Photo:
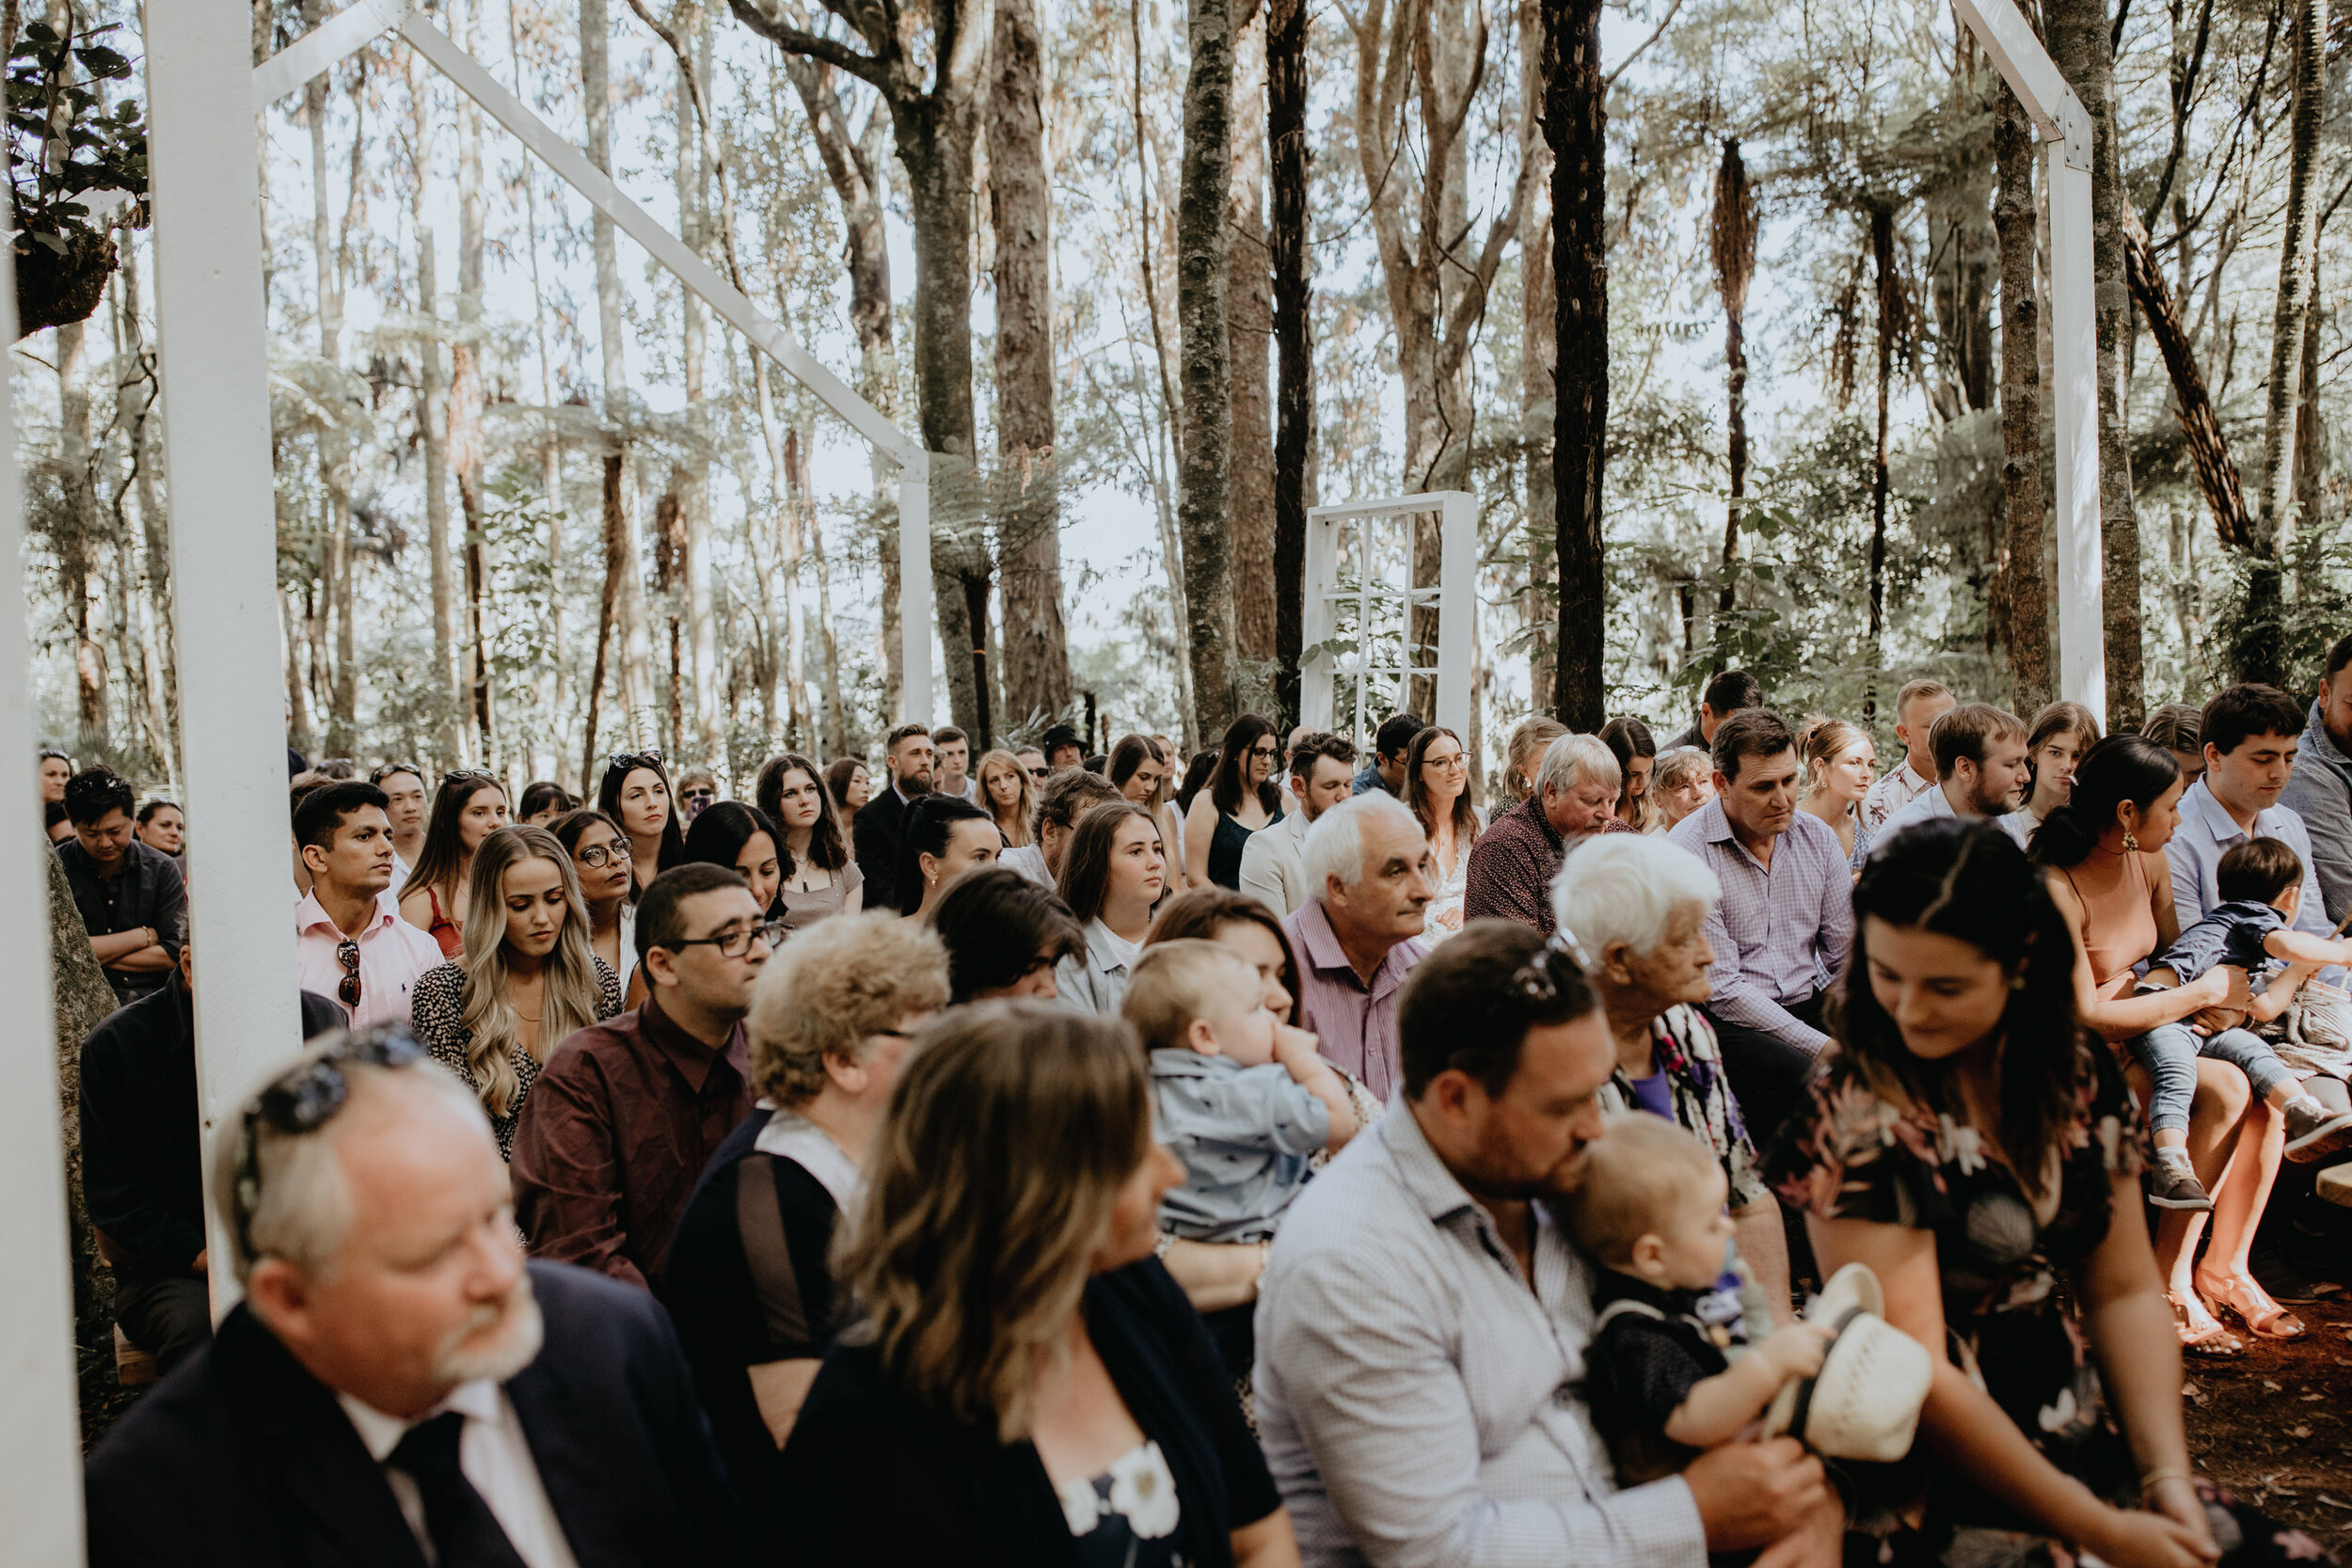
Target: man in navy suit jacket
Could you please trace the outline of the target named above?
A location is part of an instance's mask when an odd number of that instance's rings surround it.
[[[91,1565],[253,1568],[620,1568],[668,1563],[739,1564],[746,1549],[740,1520],[668,1317],[650,1296],[578,1268],[523,1261],[502,1162],[471,1090],[420,1052],[402,1025],[328,1037],[219,1130],[215,1188],[246,1295],[206,1346],[160,1385],[98,1446],[86,1471]]]

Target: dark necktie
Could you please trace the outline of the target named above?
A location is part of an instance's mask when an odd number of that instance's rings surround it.
[[[408,1474],[420,1490],[437,1568],[527,1568],[486,1503],[459,1467],[459,1443],[465,1417],[458,1411],[447,1411],[419,1423],[404,1436],[385,1463]]]

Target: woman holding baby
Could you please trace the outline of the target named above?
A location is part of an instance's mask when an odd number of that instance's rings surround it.
[[[1868,1556],[1883,1564],[2070,1563],[2085,1553],[2121,1568],[2170,1568],[2326,1557],[2316,1543],[2252,1513],[2190,1473],[2181,1415],[2179,1354],[2140,1212],[2139,1117],[2111,1053],[2076,1022],[2071,936],[2041,876],[2006,834],[1987,821],[1952,819],[1918,825],[1878,847],[1853,893],[1857,932],[1832,1048],[1765,1169],[1785,1201],[1804,1210],[1822,1271],[1866,1262],[1883,1285],[1886,1320],[1922,1342],[1936,1363],[1912,1458],[1867,1487],[1881,1501],[1856,1509],[1853,1528],[1878,1539]]]

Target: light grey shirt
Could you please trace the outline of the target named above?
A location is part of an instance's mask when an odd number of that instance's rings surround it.
[[[2295,765],[2278,803],[2300,817],[2312,847],[2306,863],[2315,874],[2329,926],[2352,910],[2352,763],[2327,730],[2314,700]]]
[[[1309,1157],[1329,1140],[1329,1109],[1278,1063],[1248,1068],[1229,1055],[1206,1055],[1186,1048],[1163,1048],[1149,1053],[1158,1134],[1187,1168],[1185,1180],[1162,1198],[1161,1227],[1180,1238],[1215,1243],[1259,1241],[1274,1235],[1277,1220],[1310,1180]]]
[[[997,863],[1012,868],[1028,879],[1050,892],[1058,891],[1056,879],[1044,858],[1041,848],[1033,844],[1008,848],[999,855]]]
[[[1589,1267],[1537,1206],[1532,1291],[1491,1219],[1433,1151],[1406,1102],[1351,1142],[1293,1204],[1274,1243],[1257,1313],[1256,1405],[1266,1456],[1311,1568],[1704,1568],[1704,1531],[1693,1497],[1679,1476],[1619,1492],[1607,1453],[1578,1394],[1593,1323]]]
[[[1128,942],[1111,930],[1098,918],[1089,920],[1083,927],[1088,949],[1083,954],[1059,959],[1056,973],[1057,997],[1063,1006],[1079,1011],[1116,1016],[1120,1012],[1128,984],[1131,967],[1139,954],[1141,944]]]
[[[1939,818],[1950,818],[1958,816],[1942,788],[1934,784],[1888,814],[1878,833],[1879,838],[1884,839],[1913,825]]]
[[[2223,903],[2217,885],[2219,859],[2233,847],[2255,835],[2280,840],[2296,851],[2303,866],[2299,904],[2293,928],[2325,939],[2331,935],[2332,924],[2327,917],[2309,835],[2297,813],[2280,804],[2258,812],[2252,835],[2239,826],[2201,779],[2180,799],[2181,824],[2166,847],[2179,927],[2184,932]],[[2346,974],[2342,968],[2322,970],[2316,977],[2330,985],[2342,984]]]
[[[1303,863],[1303,838],[1308,827],[1304,809],[1294,809],[1269,827],[1251,834],[1244,848],[1238,878],[1238,890],[1265,903],[1279,918],[1292,913],[1313,894]]]

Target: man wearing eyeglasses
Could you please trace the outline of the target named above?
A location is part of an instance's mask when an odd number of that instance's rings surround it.
[[[637,905],[635,940],[649,994],[639,1008],[578,1031],[554,1048],[522,1104],[514,1139],[512,1165],[518,1218],[534,1257],[582,1264],[640,1287],[658,1285],[672,1237],[705,1165],[752,1106],[743,1021],[761,968],[782,935],[782,923],[767,921],[742,877],[728,867],[697,863],[675,866],[656,878]]]
[[[437,943],[430,935],[401,918],[392,886],[395,850],[382,789],[354,779],[322,785],[306,794],[294,811],[294,831],[298,850],[312,885],[296,908],[297,974],[302,989],[335,998],[353,1027],[409,1021],[411,988],[420,976],[444,960]]]
[[[663,1568],[674,1563],[733,1565],[744,1561],[742,1525],[669,1320],[649,1298],[578,1269],[525,1261],[516,1238],[507,1175],[473,1093],[398,1027],[333,1037],[265,1085],[215,1135],[216,1205],[244,1295],[206,1346],[117,1424],[87,1465],[88,1560],[97,1568],[179,1562],[310,1567],[438,1563],[439,1568]]]
[[[370,781],[386,794],[386,811],[394,849],[394,869],[390,890],[396,897],[405,887],[412,867],[421,851],[425,832],[428,794],[421,770],[413,763],[389,762],[371,771]]]

